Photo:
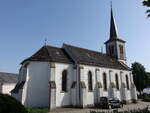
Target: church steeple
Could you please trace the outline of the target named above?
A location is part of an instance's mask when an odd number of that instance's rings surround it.
[[[118,32],[116,24],[115,19],[113,15],[112,5],[111,7],[111,14],[110,27],[110,40],[113,40],[118,38]]]
[[[118,32],[114,16],[113,17],[113,13],[112,6],[111,6],[110,25],[110,30],[109,41],[108,39],[105,43],[106,47],[106,54],[115,58],[119,61],[122,61],[120,62],[126,63],[125,46],[125,41],[119,38]]]

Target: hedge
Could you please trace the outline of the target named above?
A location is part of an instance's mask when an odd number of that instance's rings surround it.
[[[14,98],[13,97],[6,94],[0,94],[0,113],[27,113],[27,111],[25,107],[18,101]]]

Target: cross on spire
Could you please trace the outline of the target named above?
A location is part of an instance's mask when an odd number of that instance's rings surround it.
[[[47,38],[45,38],[44,40],[44,44],[46,47],[47,43]]]
[[[112,0],[110,1],[110,5],[112,9]]]

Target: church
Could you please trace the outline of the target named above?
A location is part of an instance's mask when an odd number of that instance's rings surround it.
[[[52,109],[59,107],[80,107],[85,108],[83,107],[93,106],[100,102],[100,97],[117,98],[125,103],[129,103],[133,101],[137,100],[137,95],[136,88],[133,81],[133,76],[131,70],[127,65],[126,60],[125,41],[121,39],[118,35],[117,27],[114,18],[112,8],[111,11],[110,28],[110,32],[109,39],[105,42],[106,48],[106,53],[102,53],[100,52],[74,46],[73,45],[65,44],[60,48],[46,45],[41,48],[34,54],[30,57],[21,62],[21,67],[19,73],[18,83],[12,91],[12,95],[22,103],[23,105],[33,107],[48,107]]]

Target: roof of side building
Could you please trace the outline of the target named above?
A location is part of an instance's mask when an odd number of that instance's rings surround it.
[[[17,83],[18,75],[18,74],[11,73],[1,72],[0,73],[0,83],[4,84],[5,83]]]

